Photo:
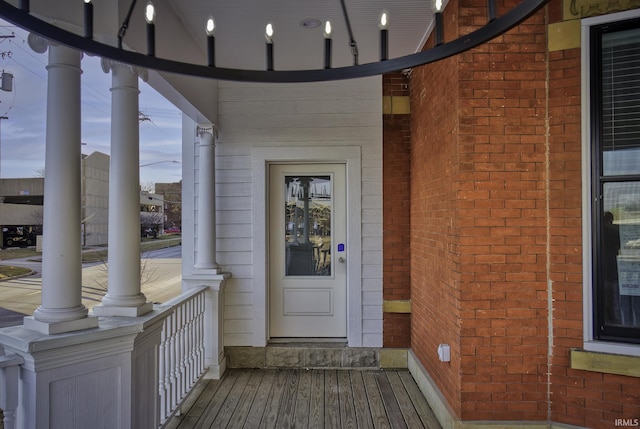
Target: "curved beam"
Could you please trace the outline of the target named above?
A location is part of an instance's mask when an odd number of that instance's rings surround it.
[[[523,0],[519,4],[504,15],[488,23],[483,27],[467,35],[462,36],[457,39],[421,52],[383,61],[352,66],[326,69],[268,71],[221,68],[175,61],[117,48],[67,31],[34,17],[26,11],[17,8],[4,1],[0,1],[0,16],[7,21],[43,37],[82,51],[129,64],[154,70],[214,79],[237,81],[284,83],[340,80],[378,75],[431,63],[466,51],[482,44],[506,32],[528,18],[543,6],[549,0]],[[203,63],[207,59],[203,56]]]

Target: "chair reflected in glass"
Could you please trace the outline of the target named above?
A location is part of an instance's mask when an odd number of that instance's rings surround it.
[[[285,194],[285,240],[286,268],[285,272],[287,276],[331,276],[331,248],[332,182],[330,176],[285,176],[284,190]]]

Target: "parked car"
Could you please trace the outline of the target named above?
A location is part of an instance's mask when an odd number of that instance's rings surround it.
[[[178,227],[169,227],[171,228],[167,228],[163,231],[165,231],[165,234],[179,234],[181,233],[181,229]]]
[[[158,232],[159,231],[155,228],[149,227],[147,228],[143,228],[142,230],[141,237],[144,238],[157,238]]]
[[[36,234],[33,230],[29,230],[25,227],[17,226],[19,227],[12,226],[8,227],[2,227],[2,239],[3,247],[25,247],[35,245],[36,241]]]

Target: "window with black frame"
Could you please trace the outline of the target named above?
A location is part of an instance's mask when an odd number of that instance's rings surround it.
[[[593,259],[594,339],[633,343],[640,343],[640,19],[591,27],[591,52],[592,160],[592,178],[594,233]]]

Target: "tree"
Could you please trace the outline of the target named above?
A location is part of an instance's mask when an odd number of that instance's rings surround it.
[[[163,228],[164,220],[164,214],[160,212],[149,211],[151,212],[141,212],[140,215],[141,232],[143,236],[152,236],[156,239],[159,230]]]
[[[151,182],[148,182],[140,185],[140,190],[145,193],[149,193],[151,194],[155,193],[155,183]]]

